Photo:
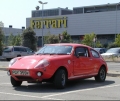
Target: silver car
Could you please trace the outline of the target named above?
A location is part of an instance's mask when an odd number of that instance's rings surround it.
[[[120,47],[116,47],[118,48],[112,48],[108,49],[105,53],[101,54],[103,57],[108,57],[112,56],[116,57],[120,57]]]
[[[22,56],[33,55],[34,53],[34,51],[27,47],[21,46],[8,46],[4,48],[2,55],[2,57],[9,61],[9,60],[13,58]]]

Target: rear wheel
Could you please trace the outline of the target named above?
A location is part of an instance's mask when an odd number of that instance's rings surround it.
[[[16,81],[11,75],[10,79],[11,77],[11,83],[13,86],[14,87],[21,86],[22,82],[23,81]]]
[[[105,67],[101,67],[97,76],[95,76],[95,80],[99,82],[104,82],[106,78],[106,71]]]
[[[57,71],[54,78],[54,84],[56,88],[65,88],[67,79],[67,76],[65,70],[61,69]]]

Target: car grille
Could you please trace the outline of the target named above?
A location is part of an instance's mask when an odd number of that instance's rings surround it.
[[[33,81],[34,79],[30,77],[24,76],[16,76],[17,79],[24,81]]]

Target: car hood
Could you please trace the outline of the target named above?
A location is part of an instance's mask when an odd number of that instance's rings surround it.
[[[26,56],[22,57],[14,63],[11,67],[12,68],[16,69],[14,68],[21,69],[31,69],[35,67],[38,63],[40,60],[47,59],[48,61],[52,60],[61,59],[69,57],[69,55],[33,55],[29,56]]]
[[[117,53],[104,53],[100,55],[104,56],[108,56],[113,55],[117,55]]]

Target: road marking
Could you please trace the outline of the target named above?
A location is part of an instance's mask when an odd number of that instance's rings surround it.
[[[0,94],[10,95],[19,96],[25,97],[36,98],[41,99],[39,98],[43,99],[56,100],[64,100],[62,99],[50,98],[44,98],[37,96],[28,95],[16,94],[12,93],[0,92]]]
[[[56,96],[62,95],[66,94],[79,92],[84,91],[88,91],[98,89],[103,88],[107,88],[120,86],[120,84],[118,85],[114,85],[101,87],[93,88],[80,90],[71,91],[63,93],[54,94],[46,96],[41,97],[44,98]]]

